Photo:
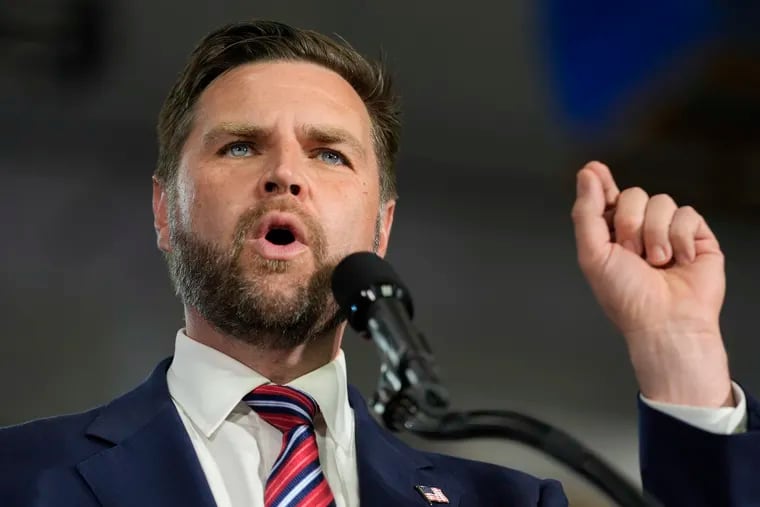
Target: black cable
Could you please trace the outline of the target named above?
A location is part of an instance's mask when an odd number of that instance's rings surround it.
[[[426,419],[424,424],[416,425],[413,418],[405,427],[408,431],[421,437],[432,440],[456,440],[476,438],[504,438],[525,444],[554,458],[586,478],[622,507],[661,507],[660,503],[637,488],[599,457],[573,437],[563,431],[535,418],[512,411],[499,411],[480,410],[476,411],[448,413],[437,422],[437,426],[431,424],[431,419]]]

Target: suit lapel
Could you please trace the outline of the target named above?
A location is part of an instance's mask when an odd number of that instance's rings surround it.
[[[104,507],[156,507],[168,505],[180,505],[190,507],[213,507],[215,503],[189,438],[170,398],[166,382],[166,371],[170,363],[170,359],[162,361],[147,381],[135,390],[107,405],[87,430],[88,436],[116,444],[78,464],[79,471]]]
[[[366,403],[357,390],[352,385],[349,389],[349,400],[355,414],[356,422],[356,439],[360,500],[361,507],[386,507],[390,505],[402,507],[421,507],[429,504],[414,487],[420,485],[441,488],[448,498],[450,507],[459,506],[462,489],[457,480],[445,471],[438,470],[422,452],[412,449],[396,438],[389,432],[380,427],[367,410]]]
[[[170,357],[158,365],[147,381],[133,391],[107,405],[88,428],[87,435],[114,445],[78,464],[77,469],[104,507],[162,507],[168,505],[181,505],[185,507],[215,507],[215,502],[190,440],[169,395],[166,380],[166,372],[171,361]],[[360,494],[360,504],[364,507],[417,507],[429,504],[414,487],[420,485],[442,488],[452,507],[459,506],[463,489],[456,479],[445,470],[438,470],[424,454],[409,447],[377,424],[367,409],[366,402],[354,387],[349,386],[349,401],[355,413],[357,458]]]

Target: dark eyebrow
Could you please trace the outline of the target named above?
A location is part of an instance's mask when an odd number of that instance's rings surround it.
[[[303,127],[304,134],[311,140],[321,144],[345,144],[351,148],[361,157],[366,160],[367,155],[364,147],[360,141],[348,131],[338,127],[311,124]]]
[[[203,135],[203,146],[212,147],[221,139],[227,137],[232,137],[248,139],[258,141],[269,137],[270,132],[262,127],[250,124],[230,123],[221,123],[211,129]]]

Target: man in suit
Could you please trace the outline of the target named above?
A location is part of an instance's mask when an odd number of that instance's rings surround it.
[[[384,256],[394,215],[396,193],[393,163],[397,151],[399,123],[397,100],[386,72],[340,41],[277,23],[261,21],[222,27],[201,41],[168,96],[158,119],[159,157],[153,183],[153,207],[158,247],[165,255],[176,292],[185,305],[185,327],[177,333],[174,357],[161,363],[143,385],[108,404],[85,413],[37,421],[0,431],[0,504],[4,506],[212,507],[291,506],[422,506],[433,502],[464,506],[495,505],[558,507],[568,505],[560,484],[501,467],[412,450],[371,419],[364,400],[347,382],[345,361],[340,346],[345,324],[331,295],[330,278],[334,265],[351,252],[373,250]]]
[[[0,431],[0,498],[4,506],[307,506],[415,506],[434,502],[458,505],[562,506],[568,504],[559,484],[501,467],[413,450],[379,427],[369,415],[362,397],[347,382],[341,340],[345,325],[330,294],[329,279],[334,265],[347,254],[364,249],[385,255],[395,210],[396,189],[393,163],[397,149],[399,121],[396,97],[386,73],[343,43],[275,22],[256,22],[223,27],[203,39],[170,92],[159,117],[159,158],[153,185],[153,207],[158,247],[165,254],[174,286],[185,307],[185,327],[177,333],[174,357],[160,363],[146,382],[120,398],[85,413],[37,421]],[[676,301],[690,302],[703,278],[700,265],[716,279],[723,262],[713,236],[695,214],[675,211],[654,198],[635,203],[617,191],[607,167],[592,163],[579,173],[579,194],[574,213],[581,263],[600,300],[632,344],[656,344],[697,331]],[[644,258],[641,244],[624,251],[622,239],[638,239],[643,223],[645,232],[675,231],[666,245],[676,256],[675,268],[659,257]],[[691,402],[655,385],[642,384],[643,403]],[[640,356],[657,359],[657,354],[631,346],[635,366]],[[722,287],[715,288],[700,311],[720,300]],[[609,226],[632,233],[611,239]],[[727,380],[727,370],[714,373],[711,381]]]

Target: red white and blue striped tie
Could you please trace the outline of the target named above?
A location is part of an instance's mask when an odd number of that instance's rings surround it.
[[[281,450],[266,481],[265,494],[265,507],[335,507],[335,500],[321,469],[313,421],[318,409],[316,401],[306,393],[291,387],[275,385],[262,385],[244,397],[243,401],[256,411],[260,417],[283,433]]]

